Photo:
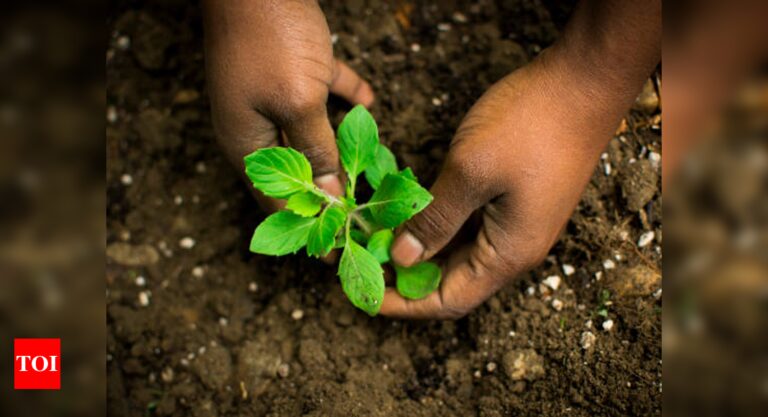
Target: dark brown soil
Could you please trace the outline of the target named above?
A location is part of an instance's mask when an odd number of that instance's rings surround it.
[[[108,253],[107,279],[109,408],[114,415],[434,416],[575,415],[659,415],[661,411],[660,280],[661,206],[659,170],[649,152],[660,153],[660,114],[652,92],[628,115],[622,131],[611,143],[570,223],[544,264],[507,287],[467,317],[455,322],[410,322],[368,317],[347,303],[332,267],[301,256],[273,258],[252,255],[246,251],[251,232],[263,215],[214,143],[204,82],[201,23],[197,3],[167,0],[148,3],[120,1],[110,6],[107,61]],[[463,2],[346,1],[322,2],[333,33],[337,35],[336,53],[372,81],[378,100],[373,109],[384,141],[427,185],[434,180],[450,140],[464,113],[488,86],[508,72],[523,65],[554,40],[570,6],[521,0]],[[348,106],[332,98],[329,111],[337,124]],[[564,279],[556,292],[538,284],[555,273]],[[653,230],[656,240],[639,249],[639,236]],[[584,331],[597,336],[591,348],[581,348]],[[601,310],[615,323],[610,331],[603,330]],[[566,277],[561,265],[572,265],[576,272]],[[564,303],[561,312],[553,308],[553,299]]]

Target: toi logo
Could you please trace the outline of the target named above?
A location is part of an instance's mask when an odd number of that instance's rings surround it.
[[[14,389],[37,389],[60,390],[60,369],[61,365],[60,348],[60,338],[39,339],[14,339]]]

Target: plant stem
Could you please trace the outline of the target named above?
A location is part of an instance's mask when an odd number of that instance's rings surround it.
[[[353,211],[349,213],[349,218],[355,221],[355,222],[362,230],[369,237],[372,233],[372,226],[364,219],[360,215]]]

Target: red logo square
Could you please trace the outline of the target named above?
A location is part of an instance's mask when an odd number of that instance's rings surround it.
[[[61,359],[60,352],[60,338],[37,338],[35,339],[14,339],[14,389],[36,389],[59,390],[60,386]]]

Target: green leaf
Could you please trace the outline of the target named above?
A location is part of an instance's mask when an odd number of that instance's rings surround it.
[[[380,186],[374,193],[367,205],[376,222],[384,227],[393,228],[398,226],[425,208],[433,199],[432,195],[415,181],[407,178],[402,174],[386,174]]]
[[[367,249],[381,264],[388,262],[390,259],[389,251],[394,237],[391,229],[382,229],[372,234],[367,244]]]
[[[384,145],[380,143],[377,148],[376,156],[372,164],[367,167],[365,171],[365,178],[374,190],[378,188],[385,175],[390,173],[394,174],[398,172],[397,162],[393,153]]]
[[[410,167],[407,167],[399,172],[404,177],[413,181],[418,182],[416,175],[415,175]]]
[[[287,201],[286,209],[290,210],[304,217],[313,217],[321,210],[324,199],[321,197],[311,192],[304,192],[302,193],[293,194]]]
[[[406,298],[413,299],[420,299],[425,297],[437,289],[439,285],[441,277],[441,269],[435,263],[429,262],[423,262],[410,267],[405,267],[395,266],[397,278],[397,290],[400,295]]]
[[[308,255],[319,257],[327,255],[333,248],[337,234],[344,224],[347,214],[343,208],[336,206],[329,206],[320,215],[310,231],[307,244],[307,251]]]
[[[347,240],[340,262],[338,274],[340,278],[343,290],[354,306],[373,316],[377,314],[382,304],[385,288],[383,271],[377,259],[361,246],[352,240]]]
[[[247,175],[255,187],[267,196],[278,198],[286,198],[298,192],[313,189],[311,166],[305,156],[294,149],[282,147],[273,147],[258,150],[246,156],[244,160]]]
[[[355,178],[362,172],[372,163],[376,156],[377,146],[379,144],[378,129],[375,121],[369,112],[361,105],[357,105],[347,114],[337,130],[338,136],[337,142],[339,149],[341,162],[351,179]]]
[[[311,229],[317,219],[303,217],[287,210],[283,210],[275,213],[266,218],[256,229],[253,235],[250,245],[251,252],[268,255],[279,256],[294,253],[303,247],[306,243]]]

